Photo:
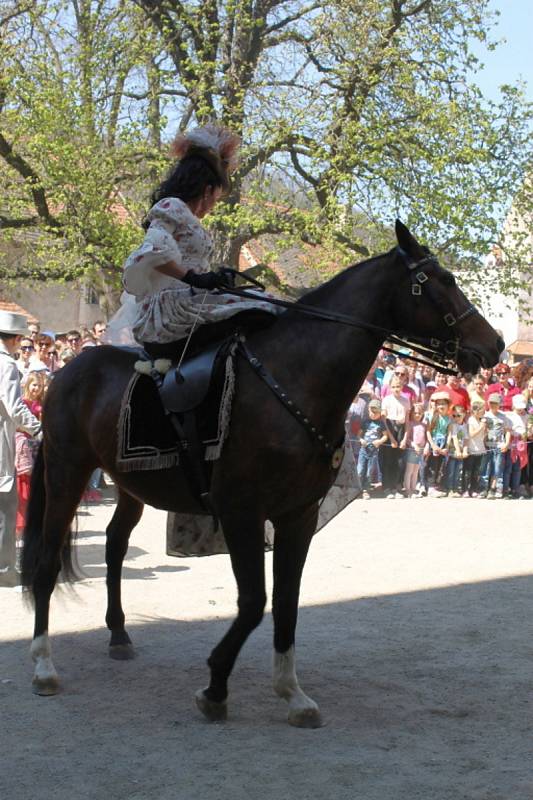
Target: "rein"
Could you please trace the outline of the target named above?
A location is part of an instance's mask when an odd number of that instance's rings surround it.
[[[360,320],[348,315],[319,308],[300,302],[288,301],[263,295],[261,301],[297,312],[313,318],[345,325],[378,333],[393,345],[407,347],[424,357],[409,356],[413,361],[436,368],[442,373],[457,375],[459,370],[449,365],[456,362],[459,348],[459,337],[445,341],[435,338],[409,337],[398,334],[391,329]],[[434,257],[429,256],[417,261],[412,261],[406,252],[397,246],[397,251],[408,268],[411,279],[411,292],[414,297],[422,295],[423,287],[429,280],[429,276],[420,268],[429,263],[438,263]],[[425,289],[433,303],[442,314],[445,324],[451,328],[478,311],[471,305],[458,317],[442,308],[440,303],[431,293],[427,285]],[[224,287],[221,291],[226,294],[230,294],[248,299],[257,300],[257,293],[249,291],[249,287],[238,288]],[[247,280],[257,289],[264,293],[265,286],[248,275]],[[405,355],[385,345],[383,349],[400,356]],[[239,276],[239,272],[231,270],[235,277]]]
[[[378,333],[393,345],[406,346],[425,357],[421,358],[410,355],[411,360],[434,367],[447,374],[457,374],[457,370],[450,366],[450,362],[456,363],[460,341],[458,336],[445,342],[441,340],[402,336],[387,328],[363,321],[342,313],[329,311],[299,302],[287,301],[262,295],[261,300],[270,304],[295,311],[313,318],[337,323]],[[311,419],[297,406],[284,389],[249,348],[244,337],[240,337],[237,351],[245,360],[286,409],[306,431],[309,437],[330,461],[333,470],[337,470],[342,462],[344,437],[337,443],[330,442],[326,436],[318,430]],[[428,263],[437,263],[435,258],[429,256],[415,262],[398,246],[397,251],[409,270],[411,281],[411,294],[415,297],[422,295],[423,287],[430,278],[421,268]],[[451,328],[477,311],[471,304],[457,317],[443,308],[441,303],[426,286],[425,288],[430,300],[441,314],[446,325]],[[253,286],[244,288],[224,287],[221,292],[249,299],[258,300],[257,292],[248,291],[252,287],[264,292],[265,287],[257,280],[247,275],[248,282]],[[404,355],[388,345],[382,348],[397,355]],[[235,278],[240,274],[231,270]]]

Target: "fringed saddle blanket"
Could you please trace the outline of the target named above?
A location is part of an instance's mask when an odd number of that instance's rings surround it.
[[[164,410],[156,384],[150,376],[134,372],[124,394],[118,424],[117,469],[122,472],[165,469],[179,465],[180,449],[176,432]],[[213,461],[219,458],[228,433],[235,385],[234,354],[224,347],[217,358],[207,398],[196,409],[199,436],[204,448],[205,461]]]

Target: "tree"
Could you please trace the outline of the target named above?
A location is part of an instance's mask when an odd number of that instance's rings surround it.
[[[489,43],[492,21],[486,0],[260,0],[136,0],[135,5],[113,0],[65,0],[61,3],[46,2],[6,24],[12,33],[19,26],[33,24],[32,46],[21,57],[9,57],[14,82],[7,85],[1,129],[18,132],[16,154],[28,160],[39,180],[31,182],[0,148],[5,164],[0,181],[23,184],[20,201],[37,209],[37,224],[49,234],[56,230],[39,208],[30,187],[40,185],[55,205],[64,203],[73,182],[65,163],[80,168],[79,138],[84,142],[82,173],[90,173],[88,201],[72,208],[84,252],[96,263],[118,264],[135,235],[128,226],[117,239],[116,225],[109,225],[109,200],[120,187],[138,219],[144,204],[132,187],[147,187],[164,164],[164,142],[173,130],[217,118],[243,135],[243,156],[230,198],[210,220],[218,242],[217,258],[236,264],[241,245],[267,232],[322,245],[325,261],[343,265],[367,253],[369,238],[374,249],[387,245],[392,218],[399,213],[434,250],[463,265],[464,276],[479,284],[480,257],[497,241],[503,213],[523,175],[528,161],[530,112],[519,87],[503,87],[499,104],[485,101],[471,79],[479,66],[469,47],[473,38]],[[53,15],[56,33],[51,35],[58,58],[53,92],[42,71],[48,25],[36,23]],[[48,146],[38,154],[28,130],[36,115]],[[56,46],[60,31],[75,30],[76,47]],[[62,229],[61,237],[71,246],[76,237]],[[57,95],[58,75],[69,90]],[[57,142],[71,145],[68,159]],[[97,201],[102,185],[107,205]]]
[[[117,283],[123,259],[138,238],[137,204],[121,190],[155,167],[160,168],[162,160],[157,147],[138,134],[136,119],[128,120],[126,77],[134,70],[145,67],[145,43],[139,14],[132,16],[125,2],[95,4],[85,0],[15,4],[0,22],[4,30],[0,46],[4,69],[0,83],[0,179],[3,201],[0,207],[0,224],[4,241],[9,235],[23,237],[27,254],[24,266],[17,265],[16,278],[70,279],[88,274],[104,283]],[[5,260],[3,277],[11,277]]]

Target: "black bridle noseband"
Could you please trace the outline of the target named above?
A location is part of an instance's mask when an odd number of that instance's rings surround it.
[[[264,295],[261,301],[296,311],[307,316],[363,329],[381,334],[388,343],[415,351],[424,358],[409,355],[410,359],[435,368],[446,374],[457,374],[456,364],[460,346],[460,339],[458,335],[452,338],[443,340],[432,337],[416,337],[366,322],[342,313],[329,311],[302,303],[277,299]],[[429,275],[422,268],[428,264],[439,266],[438,261],[434,256],[429,255],[416,262],[399,246],[395,250],[409,270],[411,285],[411,294],[414,298],[419,297],[424,293],[428,296],[434,306],[441,312],[443,321],[451,332],[457,325],[470,316],[479,312],[471,303],[462,313],[457,316],[444,308],[439,298],[431,291]],[[222,292],[254,300],[258,299],[257,294],[251,293],[250,289],[264,291],[265,286],[250,276],[245,277],[250,285],[239,288],[229,287],[221,288]],[[399,352],[386,344],[383,349],[405,358],[405,353]],[[224,272],[231,273],[237,278],[242,274],[237,271],[224,268]]]

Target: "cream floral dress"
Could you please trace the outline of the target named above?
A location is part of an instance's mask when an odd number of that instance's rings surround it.
[[[209,271],[213,247],[211,237],[185,203],[181,199],[171,197],[162,200],[152,207],[147,217],[150,224],[142,244],[130,255],[125,264],[123,280],[125,291],[121,299],[123,305],[109,324],[106,338],[111,344],[131,343],[131,332],[135,341],[166,343],[184,338],[190,333],[191,328],[229,318],[244,310],[259,309],[275,314],[280,310],[260,300],[246,300],[218,292],[195,289],[175,278],[164,275],[156,270],[157,266],[172,261],[186,269],[200,273]]]

